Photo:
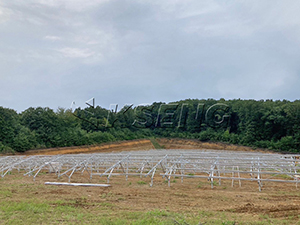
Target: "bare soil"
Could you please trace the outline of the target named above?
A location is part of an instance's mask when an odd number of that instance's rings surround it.
[[[258,186],[256,182],[243,182],[240,188],[237,182],[231,188],[231,181],[222,181],[221,186],[217,185],[212,189],[207,179],[185,178],[181,184],[181,179],[172,179],[170,188],[161,176],[155,176],[153,188],[149,186],[150,178],[130,177],[126,180],[124,176],[116,176],[110,178],[111,187],[104,188],[94,187],[84,187],[54,186],[44,185],[45,181],[62,182],[66,182],[69,180],[65,177],[58,180],[55,174],[44,173],[38,175],[35,182],[29,177],[21,177],[24,175],[16,173],[5,177],[5,183],[11,193],[8,201],[26,201],[30,199],[37,198],[41,201],[48,202],[54,202],[52,207],[57,207],[61,204],[66,204],[75,207],[83,208],[93,212],[99,211],[99,204],[115,212],[145,212],[153,210],[164,210],[168,212],[184,213],[199,215],[199,211],[203,213],[203,221],[206,221],[206,217],[219,217],[221,212],[228,218],[235,218],[237,222],[246,221],[259,221],[265,218],[270,218],[282,220],[289,220],[290,224],[294,224],[299,220],[300,210],[300,194],[298,189],[293,184],[273,183],[265,183],[262,193],[258,191]],[[106,183],[106,177],[93,177],[91,182],[88,174],[75,173],[72,177],[71,182],[90,183]],[[24,188],[29,186],[33,184],[32,188]],[[62,203],[54,203],[57,201]]]
[[[5,176],[0,182],[0,190],[11,193],[5,200],[20,202],[32,199],[38,199],[43,202],[53,202],[51,207],[57,207],[62,204],[71,205],[78,208],[86,209],[90,212],[98,213],[109,209],[109,213],[117,216],[122,212],[145,212],[153,210],[163,210],[170,212],[201,216],[203,223],[212,219],[222,217],[229,219],[247,224],[251,221],[271,223],[275,221],[289,221],[281,224],[294,224],[299,223],[300,213],[300,193],[294,184],[282,183],[265,183],[262,192],[258,192],[258,183],[249,181],[244,181],[241,188],[236,181],[232,188],[230,180],[222,181],[221,186],[216,185],[212,190],[208,179],[185,178],[181,184],[181,179],[172,179],[170,188],[163,178],[156,174],[153,187],[149,186],[150,178],[130,177],[126,180],[124,176],[115,176],[110,179],[111,187],[106,188],[90,187],[48,186],[43,182],[51,181],[69,182],[66,177],[58,179],[55,174],[49,174],[45,171],[38,175],[35,182],[29,177],[23,177],[22,173],[15,173]],[[150,140],[144,139],[143,140],[125,141],[95,146],[88,146],[27,151],[26,155],[42,154],[46,155],[78,153],[110,152],[155,149]],[[155,139],[159,144],[167,149],[221,149],[243,151],[255,151],[248,147],[238,146],[219,143],[202,142],[195,140],[167,139]],[[94,177],[90,181],[88,173],[80,174],[75,173],[72,177],[71,182],[91,183],[106,183],[106,177]]]
[[[253,151],[260,152],[272,152],[265,149],[259,149],[261,148],[254,149],[250,147],[243,146],[224,143],[218,142],[219,143],[213,142],[204,142],[194,139],[176,139],[162,138],[158,138],[160,139],[156,139],[159,144],[167,149],[208,149],[221,150],[242,151],[250,151],[255,152]]]
[[[17,153],[24,155],[45,155],[68,154],[86,153],[105,152],[116,152],[125,151],[146,150],[155,149],[155,148],[149,139],[142,139],[138,140],[121,141],[117,142],[100,144],[100,145],[68,147],[54,148],[34,150],[27,151],[24,153]],[[246,151],[252,151],[271,152],[264,149],[254,149],[250,147],[222,143],[206,142],[202,142],[198,140],[192,139],[176,139],[158,138],[156,140],[159,145],[166,149],[208,149],[223,150]]]
[[[115,152],[126,151],[143,150],[147,150],[154,149],[154,147],[151,142],[151,141],[146,139],[142,139],[140,140],[122,141],[97,145],[85,146],[67,147],[55,148],[43,149],[26,151],[25,153],[21,153],[21,154],[26,155],[47,155],[68,154],[88,153],[103,152]]]

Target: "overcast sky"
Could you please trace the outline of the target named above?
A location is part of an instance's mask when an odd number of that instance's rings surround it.
[[[74,100],[77,106],[83,106],[86,100],[95,97],[97,105],[107,108],[113,103],[123,104],[128,103],[136,105],[161,101],[167,102],[191,98],[240,99],[287,99],[292,101],[300,97],[300,1],[294,0],[259,0],[245,1],[239,0],[225,1],[210,0],[206,1],[198,0],[117,0],[0,0],[0,106],[12,108],[20,112],[30,107],[46,106],[55,109],[59,107],[69,108]]]

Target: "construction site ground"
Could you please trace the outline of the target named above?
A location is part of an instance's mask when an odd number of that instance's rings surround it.
[[[157,174],[154,178],[153,188],[149,186],[150,178],[129,176],[127,181],[124,176],[113,176],[110,180],[111,187],[78,187],[45,185],[44,182],[69,182],[66,177],[57,178],[56,174],[42,171],[33,182],[32,177],[24,176],[22,172],[14,171],[0,180],[0,224],[300,224],[300,190],[296,188],[294,184],[269,182],[264,184],[262,192],[258,192],[258,183],[253,181],[244,181],[240,188],[236,180],[232,188],[231,180],[222,180],[220,187],[217,182],[212,190],[210,182],[206,179],[192,178],[185,178],[182,183],[180,178],[172,178],[170,188],[167,181]],[[110,152],[130,150],[154,149],[153,140],[144,140],[128,141],[104,145],[75,148],[67,148],[30,151],[28,154],[56,154],[102,152]],[[255,151],[247,147],[212,143],[205,143],[191,140],[163,139],[156,139],[157,144],[166,149],[221,149],[241,151]],[[88,173],[74,173],[71,182],[82,183],[100,183],[105,184],[107,181],[106,177],[94,177],[91,181]]]

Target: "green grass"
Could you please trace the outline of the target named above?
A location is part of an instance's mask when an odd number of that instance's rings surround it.
[[[281,178],[287,180],[292,180],[294,179],[290,176],[285,174],[279,174],[274,177]]]
[[[201,211],[197,214],[181,213],[170,212],[165,210],[139,211],[134,212],[130,211],[118,210],[116,205],[108,202],[99,203],[97,206],[98,210],[92,209],[87,211],[84,206],[89,203],[81,202],[82,205],[76,205],[74,201],[59,200],[54,202],[48,201],[38,203],[39,199],[34,199],[31,201],[25,201],[17,202],[5,201],[1,202],[0,211],[0,224],[91,224],[116,225],[131,224],[135,225],[158,224],[164,225],[183,224],[214,224],[218,225],[245,224],[295,224],[295,220],[291,220],[294,218],[289,218],[285,221],[273,219],[263,215],[260,216],[261,221],[249,221],[239,222],[239,217],[233,213],[227,212],[219,212]]]
[[[142,185],[148,184],[144,181],[137,181],[137,184]]]
[[[0,199],[5,198],[13,197],[12,196],[12,192],[11,191],[6,189],[2,189],[1,191],[0,189]]]
[[[161,146],[156,140],[155,138],[151,138],[149,139],[155,148],[156,149],[165,149],[165,146]]]

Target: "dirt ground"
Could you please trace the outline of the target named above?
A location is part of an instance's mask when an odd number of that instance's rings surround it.
[[[180,139],[158,138],[160,139],[156,139],[159,144],[167,149],[204,149],[223,150],[244,151],[250,151],[255,152],[253,151],[266,152],[271,152],[265,149],[259,149],[261,148],[254,149],[250,147],[243,146],[224,143],[207,142],[203,142],[195,139]]]
[[[162,210],[166,212],[178,213],[199,218],[199,224],[214,224],[213,219],[224,218],[224,221],[236,221],[230,224],[247,224],[257,221],[253,224],[286,224],[300,224],[300,190],[295,188],[295,184],[283,183],[265,183],[261,192],[258,191],[258,184],[254,181],[243,181],[240,188],[237,181],[231,187],[231,180],[222,180],[221,186],[215,185],[212,190],[210,183],[207,179],[191,178],[185,178],[182,183],[180,178],[171,180],[171,186],[157,174],[154,178],[153,188],[149,186],[150,178],[130,177],[126,180],[124,176],[114,176],[110,178],[111,187],[104,188],[94,187],[77,187],[44,185],[45,182],[68,182],[67,177],[59,178],[54,174],[43,171],[37,176],[36,181],[16,171],[0,180],[0,191],[7,194],[1,200],[15,202],[25,202],[34,199],[44,202],[51,202],[51,207],[58,207],[63,204],[97,213],[106,211],[117,216],[122,212],[146,212],[156,210]],[[28,155],[39,154],[58,154],[104,152],[113,152],[129,150],[145,150],[155,148],[150,140],[142,140],[126,141],[96,146],[35,150],[27,152]],[[157,143],[165,149],[221,149],[243,151],[255,151],[247,147],[203,142],[192,140],[168,139],[156,139]],[[107,183],[106,177],[93,177],[92,182],[87,173],[75,173],[72,177],[71,182],[80,183]]]
[[[154,147],[151,142],[150,140],[144,139],[140,139],[142,140],[122,141],[111,143],[107,143],[98,145],[88,146],[65,147],[57,148],[43,149],[26,151],[25,153],[20,153],[23,155],[47,155],[68,154],[88,153],[103,152],[113,152],[124,151],[145,150],[154,149]]]
[[[98,145],[89,146],[71,147],[54,148],[48,149],[31,150],[24,153],[17,153],[24,155],[46,155],[69,154],[85,153],[106,152],[115,152],[126,151],[143,150],[156,149],[152,143],[149,139],[139,139],[141,140],[136,140],[122,141],[110,143],[106,143]],[[197,140],[175,139],[159,138],[155,140],[162,148],[169,149],[207,149],[224,150],[247,151],[255,151],[268,152],[264,149],[258,149],[254,150],[250,147],[222,143],[202,142]]]
[[[111,177],[110,181],[111,187],[102,188],[96,187],[81,187],[59,186],[44,185],[45,181],[62,182],[68,182],[67,177],[58,179],[56,175],[45,172],[38,175],[35,182],[29,177],[23,177],[23,175],[16,173],[8,175],[1,181],[1,185],[5,183],[11,193],[8,199],[10,201],[25,201],[34,198],[38,198],[42,201],[49,202],[64,202],[75,207],[87,209],[92,212],[99,210],[99,204],[104,205],[113,211],[124,212],[145,212],[153,210],[164,210],[168,212],[172,212],[193,215],[202,215],[202,221],[223,215],[228,219],[234,220],[238,222],[245,221],[265,221],[269,222],[273,219],[280,220],[288,220],[290,225],[298,223],[300,212],[300,192],[293,184],[271,183],[265,183],[263,190],[259,193],[257,183],[244,181],[241,188],[236,181],[231,188],[231,181],[222,181],[221,186],[217,185],[212,189],[207,179],[189,178],[185,178],[182,184],[181,179],[172,179],[170,188],[168,183],[158,175],[154,178],[154,183],[153,187],[149,187],[150,178],[130,177],[126,180],[124,176],[117,176]],[[93,177],[91,182],[88,174],[75,173],[70,182],[97,183],[106,183],[106,177]],[[56,203],[54,203],[53,207],[56,207]]]

